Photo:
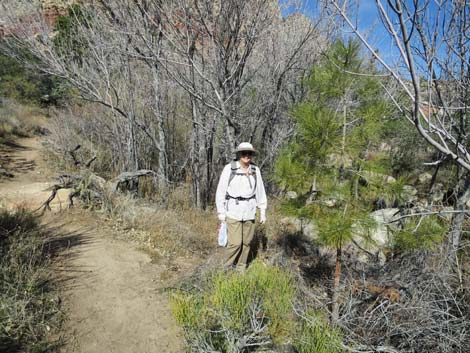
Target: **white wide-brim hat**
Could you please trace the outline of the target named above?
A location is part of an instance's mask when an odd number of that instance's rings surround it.
[[[235,151],[235,153],[241,152],[244,151],[250,151],[254,153],[256,153],[256,151],[252,145],[251,143],[247,142],[243,142],[241,143],[240,143]]]

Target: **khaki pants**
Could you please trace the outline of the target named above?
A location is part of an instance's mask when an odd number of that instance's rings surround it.
[[[226,219],[227,227],[227,235],[228,241],[226,249],[226,260],[225,264],[227,267],[235,265],[239,268],[244,268],[246,267],[250,250],[250,246],[253,239],[255,228],[255,220],[239,221],[229,218]]]

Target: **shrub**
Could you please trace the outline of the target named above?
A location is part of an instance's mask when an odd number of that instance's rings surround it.
[[[2,51],[4,44],[7,48],[9,44],[0,39],[0,97],[6,97],[30,105],[41,105],[46,106],[59,103],[59,101],[65,98],[67,93],[64,89],[60,79],[48,75],[26,66],[15,58],[5,54]],[[30,54],[20,49],[21,55],[28,56]]]
[[[259,262],[255,262],[244,274],[239,273],[217,272],[210,275],[205,282],[205,292],[191,293],[176,292],[172,298],[171,303],[172,311],[178,323],[184,330],[187,342],[193,351],[200,351],[204,349],[225,352],[243,352],[252,351],[257,348],[287,341],[294,326],[294,316],[291,308],[296,293],[292,278],[289,274],[276,267],[266,266]]]
[[[339,331],[330,327],[320,315],[313,313],[308,313],[302,321],[301,325],[300,334],[295,337],[293,345],[296,352],[301,353],[340,353],[345,352],[341,345],[342,340]]]
[[[394,238],[394,244],[397,249],[404,250],[435,249],[444,239],[449,227],[447,223],[439,219],[435,216],[426,216],[418,219],[413,218],[408,220],[402,229],[395,231]]]
[[[12,212],[0,211],[0,352],[46,352],[57,343],[48,338],[48,333],[59,324],[58,301],[54,299],[49,281],[50,275],[48,270],[49,258],[44,245],[44,235],[41,231],[37,220],[29,213],[22,211]]]
[[[275,350],[290,345],[299,353],[318,352],[341,352],[341,337],[338,331],[331,329],[325,321],[321,320],[319,315],[300,320],[294,313],[293,308],[297,293],[292,275],[277,267],[265,265],[256,260],[245,274],[219,271],[206,276],[198,287],[202,290],[194,293],[179,291],[173,294],[171,301],[172,312],[177,322],[184,330],[186,341],[192,352],[251,352],[270,348]]]

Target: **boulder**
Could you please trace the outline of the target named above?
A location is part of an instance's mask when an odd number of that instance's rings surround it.
[[[283,230],[289,233],[293,234],[297,233],[301,233],[310,240],[314,240],[318,238],[318,230],[316,226],[313,221],[306,220],[293,217],[285,217],[280,220],[280,224]]]
[[[387,208],[372,212],[370,215],[375,221],[377,225],[376,229],[371,233],[371,239],[378,245],[376,246],[382,247],[391,245],[391,241],[389,229],[398,229],[398,222],[392,222],[400,217],[399,208]]]
[[[392,244],[393,239],[392,236],[391,229],[397,229],[398,225],[390,222],[400,217],[399,210],[398,208],[387,208],[372,212],[370,215],[376,222],[376,227],[369,232],[368,237],[364,237],[364,230],[359,227],[356,228],[355,232],[356,234],[353,239],[353,243],[345,249],[359,262],[364,263],[370,263],[370,257],[364,250],[373,255],[382,266],[386,260],[385,252]]]

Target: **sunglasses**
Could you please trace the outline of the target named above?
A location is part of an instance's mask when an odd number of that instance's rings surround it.
[[[251,157],[255,154],[253,152],[249,151],[242,151],[240,152],[241,156],[247,156]]]

